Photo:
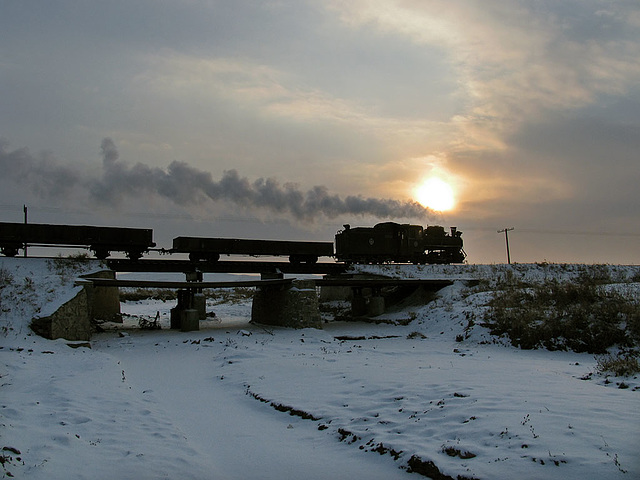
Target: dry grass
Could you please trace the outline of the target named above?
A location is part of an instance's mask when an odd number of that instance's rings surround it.
[[[124,302],[140,301],[144,300],[177,301],[177,290],[173,289],[145,288],[123,288],[120,292],[120,300]],[[211,289],[204,289],[204,293],[208,302],[214,304],[233,304],[242,303],[252,298],[254,292],[254,288],[240,287],[239,288]]]
[[[54,259],[47,260],[49,270],[55,274],[60,276],[63,283],[67,283],[75,279],[79,273],[84,272],[89,262],[93,261],[87,253],[77,253],[65,257],[60,254]]]
[[[617,377],[622,377],[631,376],[640,373],[640,365],[637,352],[622,352],[616,355],[608,354],[597,357],[597,363],[596,368],[599,373],[604,374],[612,374]]]
[[[173,289],[145,288],[120,288],[120,301],[125,302],[130,302],[146,300],[175,301],[177,298],[177,291]]]
[[[579,276],[577,280],[569,282],[550,280],[538,285],[524,285],[511,278],[495,292],[485,318],[486,324],[494,335],[506,335],[513,345],[526,349],[545,348],[552,350],[573,350],[579,352],[604,353],[612,346],[632,347],[640,344],[640,305],[637,299],[627,296],[613,288],[605,288],[604,284],[611,281],[601,270]]]

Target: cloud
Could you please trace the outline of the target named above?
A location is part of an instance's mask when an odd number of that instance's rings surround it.
[[[433,218],[435,213],[414,202],[349,195],[344,197],[331,193],[326,186],[315,186],[307,191],[301,190],[297,185],[289,183],[281,184],[273,178],[260,178],[252,182],[248,178],[240,176],[236,170],[225,171],[220,180],[214,180],[209,172],[197,169],[184,162],[174,161],[165,169],[140,163],[131,165],[121,160],[115,144],[111,138],[104,138],[101,144],[102,154],[102,174],[98,177],[82,176],[66,165],[61,165],[52,155],[44,155],[39,158],[32,156],[26,148],[8,152],[5,143],[0,145],[0,168],[9,173],[2,181],[17,181],[30,188],[36,187],[38,196],[44,198],[64,199],[68,191],[79,187],[86,188],[87,197],[94,205],[107,205],[116,208],[126,202],[151,196],[161,197],[181,206],[194,206],[209,202],[226,202],[245,209],[264,210],[293,218],[299,221],[312,223],[321,217],[334,218],[344,215],[373,216],[379,218]]]
[[[468,95],[470,107],[458,120],[466,119],[472,127],[468,135],[477,140],[485,136],[490,139],[518,126],[520,122],[549,110],[583,107],[594,101],[597,95],[622,94],[640,82],[640,43],[637,30],[638,12],[634,2],[609,3],[606,11],[602,11],[602,2],[505,2],[498,0],[469,0],[457,2],[437,1],[432,2],[387,0],[372,2],[354,0],[350,2],[333,1],[331,7],[347,25],[361,29],[376,29],[387,34],[401,35],[418,44],[439,46],[447,51],[456,66],[459,85]],[[476,131],[479,123],[485,127],[481,132]]]
[[[334,165],[341,175],[328,175],[329,169],[314,172],[325,182],[332,181],[332,187],[342,188],[341,181],[353,185],[354,177],[345,181],[348,170],[357,172],[358,183],[376,166],[403,158],[423,155],[426,150],[442,151],[447,148],[459,127],[458,123],[431,119],[416,114],[416,104],[412,106],[413,117],[390,116],[360,98],[340,97],[319,88],[289,71],[261,64],[250,59],[208,58],[166,52],[141,59],[144,72],[135,78],[136,105],[144,105],[143,110],[153,123],[159,122],[166,133],[160,142],[172,138],[181,143],[180,150],[188,149],[201,159],[195,161],[202,169],[206,164],[204,152],[221,149],[216,161],[228,168],[250,169],[262,177],[280,169],[300,180],[308,175],[310,165]],[[111,134],[121,139],[129,139],[131,134],[123,130]],[[377,189],[386,187],[384,183],[375,185]],[[154,163],[149,157],[146,163]]]
[[[396,131],[406,135],[407,131],[424,133],[425,129],[438,124],[421,119],[394,118],[379,114],[374,107],[363,102],[334,95],[301,81],[300,76],[250,59],[206,58],[165,51],[160,55],[145,56],[141,60],[145,70],[134,77],[135,88],[141,93],[152,91],[163,98],[190,102],[232,102],[243,109],[250,109],[263,118],[291,123],[330,124],[369,132]]]

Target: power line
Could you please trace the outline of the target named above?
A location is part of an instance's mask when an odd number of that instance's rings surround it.
[[[614,237],[640,237],[640,233],[628,232],[621,232],[609,231],[605,232],[601,231],[567,230],[544,229],[522,228],[518,227],[517,233],[556,235],[574,235],[591,236]],[[460,230],[464,232],[473,231],[482,231],[491,232],[496,231],[491,227],[461,227]]]
[[[613,232],[591,231],[569,230],[534,229],[519,228],[517,232],[530,233],[542,234],[557,235],[571,235],[594,236],[626,237],[640,237],[640,233],[624,232]]]

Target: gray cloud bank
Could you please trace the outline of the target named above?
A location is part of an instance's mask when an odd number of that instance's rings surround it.
[[[94,177],[81,173],[69,165],[62,164],[51,154],[43,154],[38,157],[34,156],[25,148],[10,151],[6,142],[0,143],[0,168],[6,173],[1,182],[13,181],[28,188],[41,199],[65,200],[78,191],[95,204],[119,207],[127,199],[138,199],[154,195],[162,197],[182,206],[200,205],[208,201],[217,202],[229,202],[242,208],[266,210],[273,213],[290,216],[299,221],[314,222],[320,217],[335,218],[342,215],[372,216],[383,219],[411,218],[418,219],[433,218],[435,213],[415,202],[373,198],[351,195],[343,197],[332,193],[324,186],[315,186],[305,192],[296,185],[288,183],[282,184],[272,178],[260,178],[252,182],[234,170],[225,171],[220,181],[213,179],[211,173],[194,168],[185,162],[174,161],[165,169],[140,163],[131,165],[121,160],[115,144],[111,138],[104,138],[101,144],[103,157],[101,174]]]

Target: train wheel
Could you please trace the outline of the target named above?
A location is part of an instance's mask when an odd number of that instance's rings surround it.
[[[423,254],[422,255],[418,255],[413,257],[412,259],[412,263],[415,265],[423,265],[428,263],[428,260],[427,255]]]
[[[192,252],[190,253],[189,254],[189,260],[192,262],[196,262],[200,261],[200,254],[199,254],[196,252]]]
[[[138,250],[132,250],[127,252],[127,256],[130,260],[134,261],[138,260],[142,257],[143,253],[142,251]]]
[[[3,255],[7,256],[8,257],[13,257],[17,255],[18,251],[18,249],[14,247],[3,247],[1,250]]]
[[[107,249],[103,248],[97,248],[93,251],[97,259],[103,260],[109,257],[110,253]]]
[[[289,262],[294,265],[300,265],[302,262],[302,260],[300,256],[295,255],[291,255],[289,258]]]

